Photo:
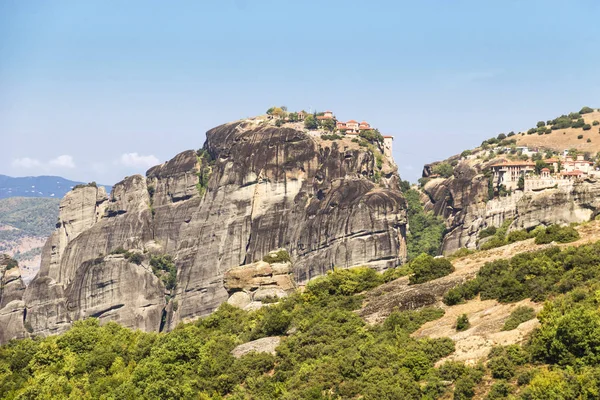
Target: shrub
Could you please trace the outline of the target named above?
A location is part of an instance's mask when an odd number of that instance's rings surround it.
[[[600,125],[600,122],[596,120],[595,119],[592,123],[593,126],[597,126]]]
[[[143,254],[136,252],[134,252],[128,251],[124,253],[124,257],[131,262],[135,264],[139,265],[143,262],[144,258]]]
[[[454,168],[448,163],[444,162],[434,165],[431,171],[435,174],[437,174],[445,178],[448,178],[452,176]]]
[[[486,400],[490,400],[505,399],[512,393],[512,388],[507,382],[501,381],[493,384],[490,391],[486,397]]]
[[[502,140],[506,139],[507,135],[506,137],[506,134],[502,133],[500,133],[497,137],[498,140]]]
[[[529,135],[531,135],[537,132],[537,129],[536,128],[532,128],[528,130],[527,133]]]
[[[536,234],[535,241],[536,244],[547,244],[552,242],[563,243],[567,243],[572,242],[576,240],[580,237],[578,232],[572,227],[568,226],[562,227],[556,224],[548,227]]]
[[[461,153],[461,157],[464,158],[465,158],[471,155],[472,153],[472,151],[470,150],[465,150]]]
[[[490,226],[486,228],[481,230],[478,235],[479,238],[482,239],[491,236],[495,235],[497,231],[497,228],[494,226]]]
[[[574,128],[580,128],[584,127],[585,124],[584,120],[580,118],[581,119],[578,119],[574,122],[572,123],[571,127]]]
[[[281,119],[277,119],[275,122],[275,124],[277,127],[281,127],[284,123],[285,122]]]
[[[351,295],[373,288],[383,283],[383,277],[374,270],[367,267],[357,267],[348,269],[335,269],[332,271],[328,271],[327,275],[313,279],[306,286],[305,294],[318,298],[322,298],[326,296]]]
[[[317,121],[313,115],[307,115],[304,121],[304,126],[306,129],[313,130],[318,128],[318,124]]]
[[[591,143],[591,139],[589,137],[586,142],[589,143]]]
[[[445,295],[443,299],[444,304],[451,306],[452,305],[460,304],[465,300],[469,300],[475,297],[479,293],[480,289],[480,283],[478,279],[473,279],[448,291]]]
[[[591,113],[595,110],[589,107],[585,106],[580,110],[579,114],[584,114]]]
[[[591,128],[592,128],[590,124],[584,124],[582,127],[583,130],[586,131],[591,130]]]
[[[374,129],[376,130],[366,130],[359,132],[359,136],[369,142],[374,143],[383,143],[383,137],[378,130]]]
[[[169,290],[175,288],[176,284],[177,272],[175,264],[171,256],[169,255],[156,255],[151,257],[150,262],[151,267],[153,272],[164,284],[166,289]]]
[[[6,269],[9,270],[13,268],[18,267],[18,261],[14,259],[10,258],[12,259],[9,259],[7,265],[6,264]]]
[[[583,139],[583,134],[582,136],[581,134],[577,136],[577,139]]]
[[[537,123],[537,127],[539,128],[541,127],[545,127],[546,123],[543,121],[538,121]]]
[[[505,331],[509,331],[515,329],[522,323],[530,320],[535,318],[536,314],[533,308],[524,306],[519,306],[514,310],[506,321],[502,330]]]
[[[464,331],[470,328],[470,324],[469,320],[466,314],[462,314],[457,318],[455,327],[457,331]]]
[[[526,230],[516,230],[518,231],[513,231],[509,233],[507,237],[507,241],[508,243],[512,243],[528,239],[532,237]]]
[[[414,274],[409,277],[409,283],[414,284],[422,283],[445,276],[454,271],[454,268],[450,262],[445,258],[441,257],[439,258],[435,258],[430,255],[422,254],[410,262],[410,267]]]
[[[290,257],[289,253],[284,249],[279,249],[278,251],[272,252],[268,254],[263,257],[263,261],[264,261],[270,264],[276,263],[289,262],[291,258]]]

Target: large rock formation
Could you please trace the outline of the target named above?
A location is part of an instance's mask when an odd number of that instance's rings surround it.
[[[534,228],[539,225],[562,224],[587,221],[596,216],[600,209],[600,182],[593,178],[574,183],[572,188],[556,188],[533,192],[517,191],[506,197],[497,197],[488,201],[488,178],[482,173],[485,167],[484,163],[472,164],[462,161],[455,166],[453,176],[446,178],[431,178],[425,185],[423,190],[427,196],[424,207],[443,217],[446,222],[447,230],[443,240],[442,249],[443,254],[449,254],[461,248],[476,249],[479,231],[490,226],[500,227],[504,221],[512,220],[509,230]],[[423,177],[431,177],[431,164],[424,167]]]
[[[27,336],[27,330],[24,325],[25,305],[22,300],[25,289],[17,263],[6,255],[0,255],[0,343],[3,343],[13,338],[19,338]]]
[[[168,162],[150,169],[145,176],[127,177],[116,185],[109,197],[101,187],[87,186],[74,189],[61,202],[59,224],[43,250],[41,270],[22,296],[26,305],[21,317],[34,335],[45,335],[62,332],[78,319],[94,316],[102,321],[113,320],[129,327],[156,331],[209,314],[229,297],[223,283],[223,274],[230,268],[253,263],[275,249],[286,248],[291,256],[294,281],[302,284],[336,266],[345,268],[360,265],[382,270],[401,263],[405,256],[406,205],[398,187],[399,180],[392,160],[382,160],[376,149],[361,147],[347,139],[327,141],[293,128],[278,128],[258,120],[243,120],[209,130],[203,151],[185,151]],[[176,281],[169,287],[168,276],[151,256],[171,255],[176,267]]]

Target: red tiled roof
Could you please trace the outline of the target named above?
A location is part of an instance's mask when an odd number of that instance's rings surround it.
[[[358,122],[354,120],[351,120],[347,121],[347,123],[356,123]]]
[[[332,117],[328,116],[317,116],[317,119],[321,120],[328,119],[332,119]]]
[[[383,138],[389,138],[393,139],[393,136],[388,135],[384,135]]]
[[[544,172],[547,171],[547,172],[551,171],[547,168],[544,168],[540,171]]]

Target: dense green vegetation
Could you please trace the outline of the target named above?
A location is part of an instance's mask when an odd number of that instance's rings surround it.
[[[407,201],[409,228],[407,236],[408,257],[410,261],[423,253],[433,256],[438,255],[440,251],[443,236],[445,229],[445,225],[443,219],[432,212],[425,212],[420,200],[420,192],[415,189],[411,189],[407,183],[403,181],[403,193]]]
[[[137,398],[166,399],[190,398],[211,399],[335,399],[339,398],[392,399],[434,399],[453,390],[445,381],[456,382],[457,393],[471,393],[483,374],[481,369],[445,363],[437,370],[433,363],[455,350],[450,339],[415,339],[408,335],[421,325],[444,314],[438,309],[393,313],[382,325],[368,327],[353,311],[361,304],[361,296],[356,294],[383,282],[381,275],[365,267],[334,272],[310,282],[305,292],[254,312],[246,312],[224,304],[212,315],[196,322],[182,325],[170,333],[144,333],[123,328],[112,322],[100,327],[95,319],[77,322],[66,334],[40,339],[15,341],[0,349],[0,398],[100,398],[131,399]],[[236,360],[230,353],[237,344],[272,335],[286,335],[274,356],[266,353],[251,353]]]
[[[552,242],[563,243],[568,243],[579,239],[579,233],[571,226],[552,225],[547,227],[539,226],[531,230],[515,230],[507,234],[507,231],[513,220],[506,220],[499,229],[494,226],[488,227],[480,231],[478,236],[479,240],[487,239],[479,245],[479,250],[486,250],[502,246],[527,239],[535,238],[535,244],[547,244]]]
[[[473,298],[478,294],[484,299],[496,299],[501,302],[512,302],[531,297],[535,301],[543,301],[551,295],[565,293],[600,277],[600,242],[593,244],[561,250],[557,247],[539,251],[519,254],[509,260],[502,259],[486,263],[479,271],[476,278],[450,290],[444,298],[444,302],[450,305],[459,303],[464,300]]]
[[[211,154],[207,150],[203,149],[199,149],[197,152],[197,159],[199,167],[197,174],[198,178],[198,182],[196,185],[199,194],[202,198],[208,187],[208,182],[212,173],[212,168],[215,162]]]
[[[518,327],[522,323],[530,320],[535,318],[536,314],[533,308],[524,306],[520,306],[515,309],[511,314],[504,324],[503,331],[507,331],[512,330]]]
[[[12,229],[0,230],[0,253],[13,247],[15,242],[27,236],[42,237],[46,237],[50,235],[55,228],[58,217],[58,206],[61,199],[51,198],[35,198],[14,197],[10,198],[0,199],[0,226],[6,225],[17,229]],[[39,250],[35,249],[30,253],[24,253],[17,256],[21,259],[26,259],[31,256],[35,256]]]
[[[409,278],[409,283],[414,284],[422,283],[445,276],[454,271],[454,268],[448,259],[442,257],[438,258],[435,258],[430,255],[422,253],[409,263],[409,267],[413,273]]]
[[[54,231],[58,215],[58,206],[61,199],[49,198],[26,198],[14,197],[12,198],[0,199],[0,225],[9,225],[18,229],[29,235],[36,236],[48,236]]]

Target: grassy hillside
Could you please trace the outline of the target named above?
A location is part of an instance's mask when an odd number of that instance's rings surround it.
[[[365,299],[399,274],[398,270],[379,274],[367,268],[336,271],[310,282],[304,292],[259,310],[247,312],[225,304],[213,315],[193,323],[182,324],[173,332],[156,334],[129,330],[112,323],[100,327],[96,320],[79,321],[68,333],[43,339],[15,341],[0,348],[0,398],[78,398],[163,399],[195,398],[204,399],[514,399],[534,400],[557,399],[593,399],[600,393],[600,242],[590,243],[582,239],[574,247],[562,246],[537,247],[529,238],[527,250],[503,253],[500,249],[490,250],[508,257],[484,263],[472,280],[458,286],[445,301],[460,304],[411,311],[393,311],[380,324],[368,325],[356,313]],[[448,337],[429,338],[417,333],[422,325],[432,326],[449,314],[457,321],[451,329],[457,343],[475,334],[497,316],[498,306],[478,316],[454,313],[454,309],[470,302],[489,301],[493,298],[501,304],[517,304],[497,329],[507,336],[520,325],[534,322],[539,328],[528,331],[529,337],[516,344],[495,347],[475,365],[451,360],[456,344]],[[236,359],[231,353],[238,344],[269,336],[282,337],[275,354],[251,352]],[[600,225],[594,222],[578,227],[587,239],[598,238]],[[489,251],[466,256],[473,261],[480,261]],[[412,265],[401,269],[410,274]],[[506,247],[513,251],[518,248],[513,244]],[[523,302],[528,297],[538,303]],[[467,300],[479,294],[481,299]]]
[[[33,236],[49,236],[54,229],[57,221],[58,215],[60,199],[50,198],[32,198],[14,197],[12,198],[0,199],[0,225],[7,225],[16,228],[25,234]]]
[[[41,253],[41,247],[47,238],[55,228],[58,217],[60,199],[51,198],[32,198],[14,197],[12,198],[0,199],[0,253],[7,252],[19,260],[34,260],[34,264],[39,264],[38,257]]]
[[[595,108],[592,112],[582,113],[572,113],[547,121],[539,121],[539,125],[544,122],[544,126],[532,128],[528,131],[515,135],[518,146],[538,147],[542,147],[556,151],[561,152],[566,149],[574,148],[582,152],[588,152],[594,154],[600,151],[600,111]],[[572,127],[566,127],[569,122]]]

